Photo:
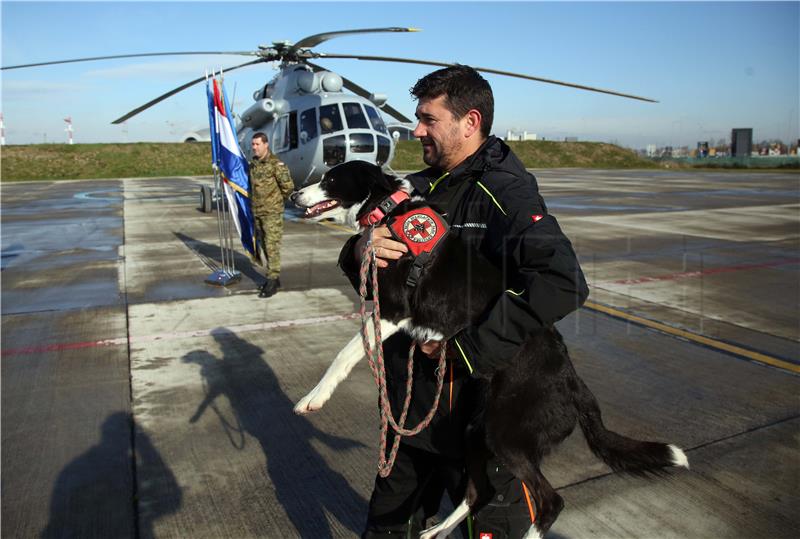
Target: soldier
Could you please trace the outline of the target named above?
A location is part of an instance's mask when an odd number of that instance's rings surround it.
[[[251,196],[258,246],[267,258],[266,280],[260,288],[259,297],[266,298],[275,294],[280,286],[280,250],[283,228],[284,201],[288,198],[294,189],[294,185],[287,168],[279,159],[270,153],[267,136],[260,132],[253,135],[251,143],[253,157],[250,163],[251,189]]]

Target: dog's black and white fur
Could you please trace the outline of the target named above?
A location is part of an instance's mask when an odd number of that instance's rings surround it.
[[[638,474],[656,473],[670,466],[689,466],[685,453],[674,445],[634,440],[606,430],[595,398],[574,370],[561,336],[554,326],[531,331],[526,341],[508,366],[493,373],[484,413],[468,430],[466,463],[469,483],[464,501],[444,521],[422,533],[424,539],[447,536],[468,514],[484,505],[492,496],[485,470],[485,462],[493,453],[529,488],[535,504],[536,519],[525,538],[541,538],[555,521],[563,506],[563,501],[539,470],[542,458],[567,437],[579,423],[590,449],[613,469]],[[413,258],[407,255],[379,271],[382,338],[387,339],[398,330],[403,330],[419,341],[447,339],[472,323],[504,289],[500,271],[474,250],[468,251],[457,237],[449,234],[435,253],[415,287],[406,286],[406,278]],[[327,218],[358,228],[358,220],[396,190],[411,191],[406,182],[384,174],[377,166],[354,160],[331,169],[319,183],[303,188],[293,196],[295,204],[306,210],[306,218],[317,220]],[[360,336],[356,335],[337,356],[316,387],[295,405],[295,413],[304,414],[321,408],[338,385],[364,355]],[[390,213],[399,214],[427,205],[422,199],[413,198],[402,203]],[[469,278],[459,268],[472,267]]]

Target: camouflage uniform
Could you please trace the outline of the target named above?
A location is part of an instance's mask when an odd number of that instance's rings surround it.
[[[271,154],[266,159],[262,160],[255,158],[250,162],[251,196],[258,245],[266,255],[268,267],[266,274],[268,279],[276,279],[280,273],[280,251],[283,228],[283,222],[284,202],[295,188],[287,168],[278,158]]]

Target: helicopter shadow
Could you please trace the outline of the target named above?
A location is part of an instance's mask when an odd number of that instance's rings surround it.
[[[320,442],[336,453],[365,446],[359,442],[330,435],[317,429],[305,418],[292,412],[294,404],[282,390],[274,372],[265,359],[262,349],[245,341],[226,328],[218,328],[211,332],[223,353],[221,359],[204,350],[193,350],[182,357],[183,362],[199,365],[206,393],[189,422],[194,423],[210,410],[215,413],[233,448],[241,451],[250,438],[257,440],[265,456],[267,478],[271,485],[264,485],[263,491],[265,496],[272,492],[300,537],[334,537],[325,514],[330,514],[357,536],[360,532],[367,502],[339,472],[332,469],[312,445],[312,441]],[[233,418],[219,410],[215,401],[223,395],[232,409]]]
[[[57,478],[51,497],[49,522],[39,537],[45,539],[71,537],[137,537],[148,538],[154,536],[153,525],[156,520],[168,514],[177,512],[182,503],[182,492],[173,474],[146,434],[134,424],[135,446],[135,456],[138,470],[146,469],[154,477],[158,477],[158,503],[136,513],[131,500],[134,494],[134,481],[131,463],[131,437],[133,420],[129,412],[116,412],[107,417],[101,428],[101,438],[99,442],[65,466]],[[119,470],[127,470],[123,475]]]
[[[221,270],[222,268],[220,256],[220,246],[208,243],[191,237],[179,232],[174,232],[174,235],[201,260],[201,262],[213,272]],[[245,255],[233,250],[234,262],[234,267],[253,282],[258,285],[262,284],[265,280],[263,274],[256,270],[253,262]]]

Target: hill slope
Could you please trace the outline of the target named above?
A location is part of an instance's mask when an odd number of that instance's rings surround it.
[[[0,178],[5,181],[174,176],[210,175],[210,147],[208,143],[136,143],[132,144],[56,144],[4,146],[0,155]],[[528,168],[555,168],[566,167],[589,168],[656,168],[655,164],[639,157],[632,151],[605,143],[573,142],[528,141],[509,144]],[[418,141],[400,141],[391,167],[397,170],[416,170],[424,168]]]

